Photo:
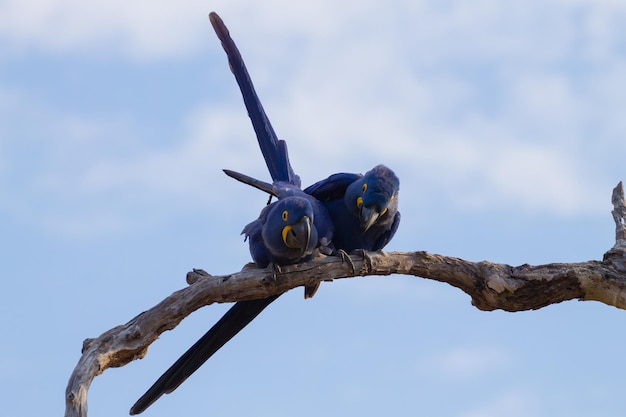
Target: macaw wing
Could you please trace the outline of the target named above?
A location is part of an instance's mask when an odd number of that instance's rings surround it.
[[[242,57],[227,28],[222,20],[216,13],[212,12],[209,16],[212,25],[227,55],[230,68],[239,86],[247,111],[252,123],[260,147],[267,166],[273,180],[280,180],[294,183],[299,180],[292,169],[285,149],[280,145],[276,134],[257,95]]]
[[[323,203],[342,198],[345,194],[347,187],[355,181],[361,178],[362,174],[342,173],[336,173],[323,180],[319,181],[305,189],[304,192],[314,197]]]

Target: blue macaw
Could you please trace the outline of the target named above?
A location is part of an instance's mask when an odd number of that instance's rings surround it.
[[[284,265],[293,263],[307,259],[319,245],[318,231],[316,226],[314,210],[308,199],[295,196],[289,196],[268,205],[263,209],[258,219],[248,224],[242,232],[249,241],[251,255],[257,267],[264,268],[271,264]]]
[[[320,246],[315,214],[309,198],[290,195],[266,206],[261,212],[259,218],[245,226],[243,233],[249,241],[251,255],[257,267],[264,268],[269,266],[273,268],[307,259]],[[281,295],[277,294],[269,298],[238,302],[199,340],[169,368],[133,406],[130,411],[131,415],[141,413],[162,395],[173,391],[204,363],[214,353],[251,321],[268,305]],[[332,229],[321,229],[328,233],[332,233]],[[323,225],[331,224],[327,218]],[[321,240],[327,240],[328,235]]]
[[[239,86],[260,147],[273,181],[269,184],[230,170],[225,170],[227,175],[278,197],[278,201],[267,206],[256,221],[249,224],[243,232],[250,241],[250,251],[257,266],[264,267],[272,263],[292,263],[294,258],[305,259],[312,251],[310,243],[304,252],[283,257],[277,253],[287,248],[286,239],[275,241],[275,247],[261,232],[265,212],[292,199],[309,202],[314,220],[312,224],[319,235],[316,240],[310,236],[316,247],[324,254],[343,254],[357,250],[381,250],[391,239],[399,226],[400,214],[397,209],[399,182],[393,171],[383,165],[378,165],[364,175],[344,173],[335,174],[306,188],[303,192],[300,188],[300,179],[294,172],[289,162],[286,143],[278,139],[256,93],[242,58],[224,23],[216,13],[211,12],[210,20],[228,57],[230,66]],[[165,393],[171,393],[219,349],[257,316],[266,307],[282,294],[278,294],[264,299],[237,302],[212,328],[175,362],[131,408],[130,414],[139,414]],[[316,287],[305,288],[305,298],[313,297]],[[302,223],[298,223],[297,230],[307,230]],[[301,242],[294,246],[302,247]]]
[[[279,201],[289,198],[290,202],[300,199],[307,200],[313,210],[316,219],[314,223],[315,229],[319,232],[317,248],[323,253],[328,255],[335,252],[332,244],[333,234],[333,224],[325,205],[309,194],[302,191],[300,178],[295,173],[290,164],[286,142],[278,139],[276,134],[259,100],[240,53],[221,18],[215,13],[210,13],[210,20],[220,40],[229,60],[230,67],[241,90],[245,105],[254,128],[260,148],[273,181],[272,185],[264,182],[264,189],[272,195],[278,197]],[[267,263],[256,257],[266,250],[263,246],[269,242],[259,241],[254,246],[252,240],[250,247],[252,256],[258,267],[265,267]],[[242,181],[246,179],[255,180],[233,171],[225,170],[227,174],[237,177]],[[283,257],[279,263],[292,263],[297,259]],[[245,228],[243,234],[249,235],[253,228],[254,222]]]
[[[364,175],[345,173],[335,174],[308,187],[303,191],[322,202],[328,210],[335,226],[333,241],[335,247],[350,253],[357,249],[372,251],[380,250],[386,246],[397,230],[401,218],[398,205],[399,180],[392,170],[383,165],[378,165]]]

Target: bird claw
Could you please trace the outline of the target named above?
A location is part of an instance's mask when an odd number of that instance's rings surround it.
[[[279,264],[272,262],[268,265],[268,268],[271,272],[272,280],[275,281],[277,280],[277,276],[278,274],[282,274],[282,268]]]
[[[363,249],[358,249],[354,251],[354,252],[361,256],[363,259],[363,270],[365,274],[368,274],[372,269],[372,264],[373,260],[369,254],[369,252]]]
[[[342,258],[342,263],[344,262],[348,263],[350,267],[353,274],[354,274],[356,273],[356,269],[353,261],[348,253],[342,249],[337,250],[337,255]]]

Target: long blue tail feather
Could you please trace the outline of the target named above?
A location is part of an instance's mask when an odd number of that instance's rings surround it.
[[[256,134],[260,148],[273,181],[282,181],[291,183],[299,186],[299,177],[295,175],[287,156],[286,146],[283,141],[279,141],[273,128],[256,93],[242,57],[227,28],[219,16],[213,12],[209,16],[212,25],[227,55],[231,71],[234,75],[243,97],[246,108]]]

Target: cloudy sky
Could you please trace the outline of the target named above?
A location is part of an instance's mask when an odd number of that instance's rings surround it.
[[[337,171],[363,172],[380,162],[392,167],[400,177],[402,225],[387,250],[421,250],[465,258],[518,265],[597,260],[615,242],[610,200],[612,188],[626,177],[623,161],[626,150],[626,3],[612,0],[489,1],[319,1],[304,5],[286,1],[157,1],[0,0],[0,310],[4,319],[0,342],[0,388],[5,416],[61,415],[64,408],[64,388],[80,354],[81,342],[125,322],[185,285],[185,273],[196,266],[216,275],[238,271],[251,258],[239,232],[262,209],[267,197],[224,176],[222,167],[269,179],[235,81],[206,15],[213,10],[221,15],[239,46],[276,132],[289,143],[292,164],[306,186]],[[412,277],[367,277],[323,284],[316,297],[305,302],[299,289],[282,297],[174,393],[154,403],[145,416],[231,416],[408,415],[474,417],[622,416],[625,406],[623,311],[597,303],[571,301],[529,313],[477,312],[466,295],[449,286]],[[198,311],[152,345],[146,358],[96,377],[89,394],[89,416],[123,416],[148,386],[229,307],[221,304]]]

